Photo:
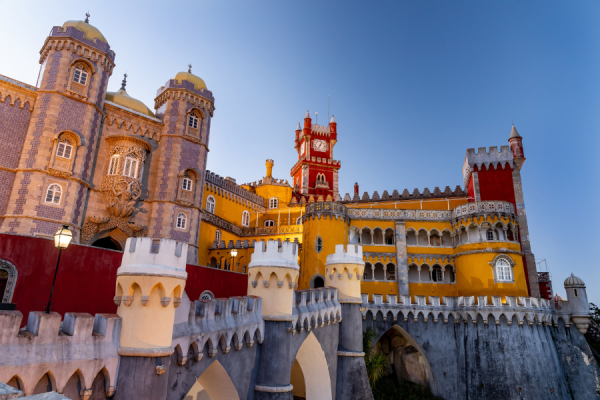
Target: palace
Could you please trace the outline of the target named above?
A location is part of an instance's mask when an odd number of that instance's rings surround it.
[[[274,159],[266,160],[266,175],[245,185],[206,169],[215,99],[204,80],[189,70],[177,73],[158,88],[152,109],[127,93],[127,74],[118,92],[106,92],[117,57],[104,35],[86,19],[54,26],[40,49],[40,73],[35,87],[0,75],[0,399],[6,385],[30,395],[53,390],[78,399],[292,399],[372,399],[364,361],[362,331],[372,327],[378,338],[375,348],[384,352],[400,378],[425,385],[446,398],[546,398],[546,391],[562,399],[585,397],[600,390],[600,374],[583,336],[590,322],[585,283],[573,275],[566,280],[567,300],[554,296],[548,274],[537,271],[528,228],[521,173],[525,160],[523,140],[514,125],[507,135],[508,145],[466,150],[459,186],[396,190],[360,194],[358,182],[351,193],[341,194],[338,179],[342,164],[334,155],[339,128],[333,115],[327,126],[313,124],[308,111],[292,137],[299,158],[290,161],[290,177],[273,177]],[[64,225],[73,233],[73,244],[64,253],[52,313],[39,313],[55,272],[49,239]]]

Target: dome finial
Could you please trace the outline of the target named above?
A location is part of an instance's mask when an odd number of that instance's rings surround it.
[[[124,80],[123,78],[122,83],[120,90],[124,90],[125,92],[126,88],[125,90],[126,85],[127,81],[126,83],[127,74],[125,72],[124,76]]]
[[[190,64],[192,63],[188,64],[189,70],[188,68],[188,73],[191,73],[192,65]]]
[[[87,23],[89,23],[89,19],[90,15],[89,11],[85,14],[86,16],[86,18],[84,22]]]

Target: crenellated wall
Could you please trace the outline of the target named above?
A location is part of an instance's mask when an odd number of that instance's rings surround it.
[[[27,395],[31,395],[41,378],[46,374],[51,378],[52,390],[62,393],[71,377],[77,373],[81,387],[80,397],[87,399],[92,395],[92,385],[99,372],[104,375],[105,386],[103,392],[97,398],[110,397],[114,393],[119,361],[117,350],[120,342],[121,326],[121,318],[114,314],[96,314],[95,317],[84,313],[67,313],[62,323],[59,313],[30,312],[25,329],[19,330],[23,315],[18,311],[0,311],[0,382],[8,382],[16,376],[22,391]]]

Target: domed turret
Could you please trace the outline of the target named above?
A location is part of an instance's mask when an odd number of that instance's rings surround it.
[[[66,29],[68,27],[73,27],[83,32],[86,39],[92,40],[97,39],[105,43],[108,43],[106,39],[100,31],[95,27],[89,24],[89,14],[86,14],[86,18],[85,21],[75,20],[66,21],[62,26],[63,29]]]
[[[129,96],[125,89],[126,83],[126,79],[127,75],[125,73],[120,90],[116,92],[107,92],[105,99],[116,104],[120,105],[124,107],[143,114],[148,116],[155,117],[154,113],[141,101],[136,99]]]
[[[567,278],[564,282],[565,289],[567,287],[585,287],[585,284],[583,280],[578,277],[574,276],[573,272],[570,277]]]
[[[207,87],[204,81],[199,77],[191,73],[191,65],[189,65],[189,67],[188,72],[181,72],[177,73],[174,79],[179,83],[183,80],[186,80],[194,84],[195,88],[198,89],[207,89]]]

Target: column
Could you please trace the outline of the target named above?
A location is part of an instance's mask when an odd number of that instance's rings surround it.
[[[407,254],[406,239],[406,227],[404,221],[395,221],[395,239],[396,249],[397,271],[398,296],[409,295],[408,274]]]

